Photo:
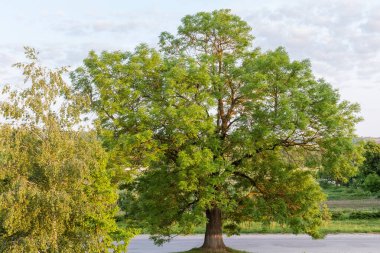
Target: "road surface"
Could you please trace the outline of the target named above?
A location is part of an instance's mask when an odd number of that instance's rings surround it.
[[[380,253],[380,234],[344,234],[328,235],[324,240],[314,240],[306,235],[283,235],[279,234],[273,235],[256,235],[243,235],[225,238],[225,244],[229,247],[255,253]],[[188,250],[195,247],[199,247],[202,243],[203,239],[203,235],[181,236],[176,238],[160,247],[154,245],[147,235],[140,235],[131,240],[127,253],[168,253]]]

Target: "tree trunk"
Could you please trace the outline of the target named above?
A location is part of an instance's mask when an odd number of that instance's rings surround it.
[[[213,209],[206,210],[207,223],[205,236],[204,243],[201,248],[205,249],[211,252],[214,251],[221,251],[225,249],[226,247],[223,241],[222,228],[222,223],[221,210],[216,207],[211,208]]]

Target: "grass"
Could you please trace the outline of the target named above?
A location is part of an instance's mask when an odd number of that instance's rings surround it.
[[[360,188],[349,187],[343,186],[338,186],[330,184],[331,185],[323,185],[322,189],[323,189],[324,193],[328,195],[328,200],[354,200],[361,199],[359,200],[365,199],[369,199],[378,197],[377,194],[373,194]]]
[[[380,219],[363,220],[353,219],[348,219],[346,220],[334,220],[326,223],[321,226],[321,232],[328,234],[333,233],[380,233]],[[265,228],[258,226],[260,224],[255,224],[255,226],[247,227],[241,232],[245,233],[291,233],[291,230],[288,228],[282,228],[279,224],[273,223],[269,228]]]
[[[368,220],[356,219],[351,219],[347,220],[335,220],[330,222],[330,224],[324,225],[321,227],[321,231],[328,234],[337,233],[380,233],[380,219],[372,219]]]
[[[354,219],[334,220],[327,222],[321,226],[321,232],[326,234],[343,233],[380,233],[380,218],[375,219]],[[291,229],[287,227],[283,227],[276,223],[272,223],[268,226],[265,226],[258,222],[247,222],[242,224],[240,234],[248,234],[252,233],[259,234],[273,234],[292,233]],[[204,234],[204,228],[197,228],[194,234]]]

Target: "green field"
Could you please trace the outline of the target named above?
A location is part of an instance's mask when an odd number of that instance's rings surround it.
[[[347,219],[345,220],[333,220],[322,225],[321,230],[322,232],[327,234],[334,233],[380,233],[380,219],[363,220],[355,219]],[[278,223],[273,223],[268,226],[263,226],[262,224],[255,222],[251,222],[243,225],[242,228],[241,233],[291,233],[290,228],[282,227]],[[198,230],[197,233],[202,233],[202,230]]]
[[[324,193],[328,196],[328,200],[354,200],[373,199],[380,199],[378,194],[375,194],[357,187],[348,187],[342,186],[328,185],[324,185],[323,188]]]
[[[354,219],[334,220],[327,222],[321,226],[321,232],[326,234],[341,233],[380,233],[380,218],[375,219]],[[276,223],[272,223],[268,226],[265,226],[258,222],[247,222],[242,225],[240,233],[243,234],[253,233],[264,234],[293,233],[288,227],[283,227]],[[204,228],[197,228],[195,232],[197,234],[204,234]]]

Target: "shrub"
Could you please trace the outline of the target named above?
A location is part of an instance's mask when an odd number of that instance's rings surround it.
[[[369,174],[365,179],[363,186],[366,190],[368,190],[372,192],[379,192],[380,190],[380,176],[374,173],[370,174]]]

